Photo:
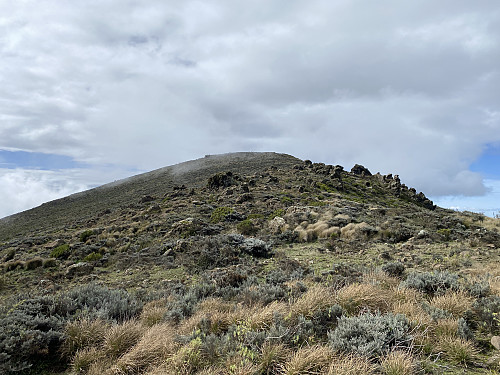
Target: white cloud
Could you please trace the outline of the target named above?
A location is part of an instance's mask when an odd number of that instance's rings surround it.
[[[375,171],[400,174],[404,182],[432,195],[479,194],[486,192],[480,176],[467,170],[487,142],[500,142],[500,68],[500,13],[494,1],[476,2],[461,0],[406,2],[391,0],[385,2],[347,1],[257,1],[241,4],[225,0],[172,2],[101,1],[73,2],[25,0],[0,6],[0,148],[63,154],[98,166],[105,165],[146,170],[209,154],[243,150],[274,150],[349,167],[360,162]]]

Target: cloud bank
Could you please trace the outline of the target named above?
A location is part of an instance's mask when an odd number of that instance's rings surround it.
[[[486,193],[481,169],[469,170],[489,144],[500,142],[500,45],[500,9],[495,1],[471,1],[459,0],[404,2],[389,0],[382,3],[353,0],[320,1],[254,1],[243,5],[229,1],[186,1],[179,3],[159,1],[103,1],[71,2],[26,0],[0,6],[0,124],[0,149],[64,155],[93,168],[80,170],[84,174],[115,166],[125,177],[128,170],[148,170],[209,154],[237,151],[279,151],[314,160],[350,167],[357,162],[374,171],[399,174],[404,182],[430,195],[480,195]],[[47,189],[46,197],[92,185],[91,180],[73,180],[73,175],[62,169],[51,174],[20,174],[21,181],[36,181]],[[65,175],[66,185],[50,185],[60,175]],[[30,201],[30,189],[15,199]],[[8,185],[5,169],[2,184]],[[110,181],[103,173],[101,183]],[[2,206],[0,214],[10,211]]]

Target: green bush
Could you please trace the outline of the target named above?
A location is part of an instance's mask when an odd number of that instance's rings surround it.
[[[101,259],[102,259],[103,255],[101,253],[95,252],[93,252],[89,254],[83,259],[86,262],[90,262],[97,261]]]
[[[218,207],[212,212],[210,221],[213,223],[218,223],[225,220],[226,216],[227,216],[232,213],[233,213],[233,209],[229,207]]]
[[[83,232],[82,232],[79,237],[81,242],[86,242],[88,238],[89,238],[95,233],[91,230],[87,230]]]
[[[285,210],[281,209],[278,209],[274,211],[269,215],[268,219],[271,220],[278,216],[281,217],[283,217],[285,213]]]
[[[51,257],[66,259],[70,254],[71,253],[70,248],[71,247],[67,244],[63,244],[53,249],[50,254]]]
[[[244,220],[238,223],[236,228],[238,232],[244,235],[252,235],[256,233],[257,229],[254,225],[251,220],[247,219]]]
[[[382,315],[368,313],[354,317],[349,317],[343,316],[338,320],[338,324],[335,330],[328,332],[329,342],[333,349],[340,352],[353,353],[363,356],[372,357],[380,356],[388,352],[394,347],[402,348],[411,346],[412,337],[409,333],[410,327],[409,323],[403,315],[399,314],[395,315],[390,313]]]

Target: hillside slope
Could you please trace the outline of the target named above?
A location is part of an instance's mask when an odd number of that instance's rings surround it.
[[[242,152],[220,155],[209,155],[204,158],[186,162],[163,168],[111,183],[83,192],[71,195],[67,197],[49,202],[33,209],[16,214],[0,220],[0,242],[16,235],[24,235],[48,228],[61,227],[69,225],[75,221],[82,220],[105,210],[120,208],[136,201],[144,195],[150,195],[161,196],[177,185],[184,185],[196,188],[202,186],[210,176],[218,172],[233,170],[242,173],[253,173],[274,166],[280,168],[290,168],[300,160],[286,154]]]
[[[500,334],[500,243],[500,221],[471,213],[459,213],[437,207],[422,194],[404,185],[397,176],[374,174],[359,164],[350,170],[273,153],[239,153],[207,157],[153,171],[42,205],[0,221],[0,373],[21,374],[157,375],[164,374],[453,374],[494,374],[500,367],[500,355],[493,345]]]

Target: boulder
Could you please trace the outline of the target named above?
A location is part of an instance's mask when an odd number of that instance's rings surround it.
[[[355,164],[353,168],[351,169],[351,173],[355,174],[360,176],[367,177],[372,175],[370,171],[366,168],[363,166],[359,164]]]
[[[71,278],[75,276],[84,276],[88,275],[93,271],[94,267],[92,264],[86,262],[83,262],[79,263],[73,264],[68,267],[66,271],[66,277]]]

